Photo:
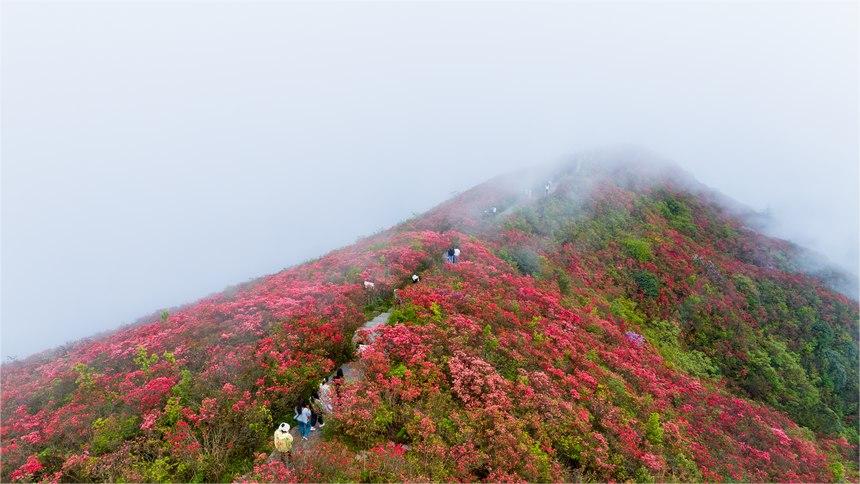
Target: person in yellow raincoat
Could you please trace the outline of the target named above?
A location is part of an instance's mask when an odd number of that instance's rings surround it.
[[[276,450],[279,454],[279,458],[282,462],[287,463],[287,459],[291,457],[291,450],[293,443],[293,437],[290,433],[290,425],[284,422],[282,422],[274,433],[274,445]]]

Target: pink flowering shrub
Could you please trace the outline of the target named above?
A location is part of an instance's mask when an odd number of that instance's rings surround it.
[[[269,482],[289,483],[294,482],[298,482],[289,467],[280,461],[273,461],[268,463],[258,464],[253,467],[252,475],[249,479],[240,481],[239,482],[255,483],[260,482],[264,483]]]
[[[44,467],[36,455],[30,455],[25,463],[17,469],[12,472],[10,477],[12,481],[16,481],[31,480],[44,469]]]

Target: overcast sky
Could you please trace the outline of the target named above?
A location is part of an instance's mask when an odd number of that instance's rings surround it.
[[[771,211],[782,235],[817,250],[856,273],[858,258],[858,11],[856,3],[760,4],[415,3],[411,4],[73,3],[3,2],[2,23],[2,355],[19,357],[124,324],[158,309],[187,302],[236,283],[312,258],[426,209],[491,176],[525,166],[557,161],[568,154],[597,147],[634,144],[680,163],[703,182],[756,209]]]

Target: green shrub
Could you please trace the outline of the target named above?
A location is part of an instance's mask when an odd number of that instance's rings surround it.
[[[843,482],[845,479],[845,469],[843,464],[839,460],[835,460],[829,464],[828,467],[832,474],[834,482]]]
[[[180,402],[181,398],[178,396],[173,396],[168,398],[164,408],[164,412],[161,419],[167,427],[173,427],[179,419],[182,406]]]
[[[737,290],[746,297],[748,306],[753,309],[758,308],[761,304],[758,288],[753,280],[742,274],[734,274],[732,279]]]
[[[663,443],[663,438],[664,432],[660,420],[660,413],[653,412],[649,416],[646,423],[645,436],[650,443],[654,445],[659,445]]]
[[[696,227],[693,221],[691,212],[687,205],[673,197],[667,197],[660,203],[659,208],[661,213],[666,219],[670,226],[681,232],[691,235],[696,234]]]
[[[388,376],[393,377],[397,377],[401,378],[405,375],[407,368],[405,364],[401,362],[389,369]]]
[[[73,370],[79,375],[75,381],[79,388],[86,389],[94,388],[96,371],[84,363],[78,363],[74,365]]]
[[[192,374],[188,369],[183,368],[180,372],[180,381],[172,387],[171,393],[179,398],[186,403],[190,401],[192,387],[194,382]]]
[[[404,323],[416,323],[419,319],[418,312],[420,308],[412,303],[407,303],[391,309],[388,322],[389,324]]]
[[[510,264],[523,275],[538,275],[541,271],[541,260],[539,254],[535,251],[528,248],[518,247],[508,250],[501,250],[499,256]]]
[[[559,291],[563,296],[571,296],[571,289],[572,281],[567,272],[562,269],[558,269],[556,272],[556,279]]]
[[[358,283],[360,278],[361,268],[356,266],[351,266],[344,272],[343,276],[345,282],[350,283]]]
[[[368,320],[389,309],[393,303],[393,292],[390,295],[377,293],[369,298],[363,309],[364,315]]]
[[[652,475],[648,469],[644,466],[640,466],[635,472],[634,481],[638,483],[652,483],[656,482],[655,478]]]
[[[499,346],[499,343],[496,337],[494,336],[492,328],[489,324],[485,324],[483,328],[484,344],[485,350],[491,352],[497,350]]]
[[[641,262],[650,261],[653,257],[652,248],[650,242],[644,239],[630,237],[622,241],[622,247],[627,255]]]
[[[168,457],[163,457],[157,459],[150,464],[146,470],[146,474],[149,480],[147,481],[161,483],[170,481],[171,469],[171,465]]]
[[[158,354],[154,353],[149,355],[146,349],[142,346],[139,346],[134,360],[135,364],[144,372],[148,372],[151,366],[158,362],[159,357]]]
[[[655,347],[667,363],[691,375],[701,378],[715,377],[720,373],[718,365],[709,357],[699,350],[683,348],[679,340],[681,330],[678,325],[668,321],[657,320],[648,322],[643,331],[650,344]]]
[[[443,318],[443,315],[441,307],[437,302],[432,302],[430,306],[430,310],[432,315],[432,320],[437,323],[441,322]]]
[[[108,417],[96,419],[92,424],[93,434],[91,442],[91,449],[93,453],[97,455],[107,453],[116,450],[122,442],[138,433],[139,429],[139,419],[135,415],[124,419],[113,415]]]
[[[659,295],[660,283],[658,278],[652,273],[646,270],[638,270],[633,273],[633,278],[638,288],[648,297],[656,297]]]
[[[636,309],[636,303],[633,301],[624,297],[618,297],[610,303],[610,312],[616,317],[633,324],[642,325],[645,321],[644,315]]]

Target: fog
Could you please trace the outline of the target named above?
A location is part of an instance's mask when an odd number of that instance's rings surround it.
[[[2,3],[2,23],[2,356],[19,357],[118,326],[162,308],[189,302],[214,291],[307,260],[422,211],[494,175],[607,146],[639,146],[683,166],[701,182],[774,218],[773,232],[813,249],[856,274],[858,259],[858,11],[857,3],[726,4],[452,3],[89,3]]]

